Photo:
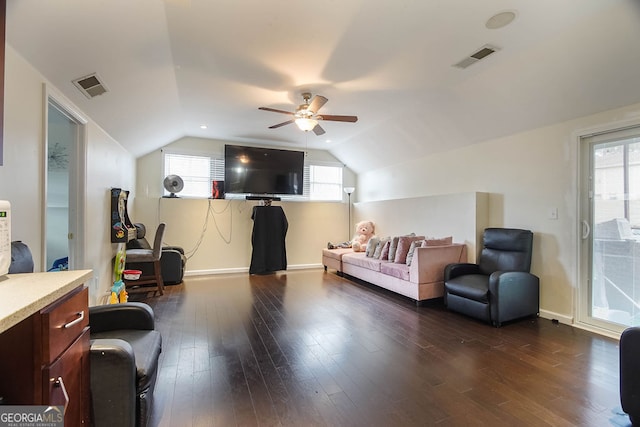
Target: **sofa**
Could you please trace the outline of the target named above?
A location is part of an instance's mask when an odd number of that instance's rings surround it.
[[[368,247],[366,252],[355,252],[351,249],[346,248],[334,249],[323,249],[323,263],[325,270],[334,269],[340,275],[356,278],[412,299],[417,302],[442,297],[444,293],[443,279],[445,266],[451,263],[467,262],[467,248],[465,244],[453,243],[449,240],[444,244],[424,243],[429,240],[419,236],[412,236],[412,249],[403,256],[392,257],[376,256],[376,249]]]

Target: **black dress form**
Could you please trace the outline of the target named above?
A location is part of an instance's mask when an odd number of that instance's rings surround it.
[[[252,246],[253,246],[250,269],[250,274],[263,274],[280,270],[286,270],[287,266],[285,239],[288,228],[288,223],[282,207],[278,206],[255,206],[253,209],[252,218],[254,222],[252,236]]]

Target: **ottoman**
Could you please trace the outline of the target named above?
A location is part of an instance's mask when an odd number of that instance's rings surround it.
[[[342,273],[342,255],[346,253],[351,253],[354,251],[350,248],[338,248],[336,249],[323,249],[322,258],[322,262],[324,266],[324,270],[327,271],[328,268],[335,269],[339,275],[343,274]]]

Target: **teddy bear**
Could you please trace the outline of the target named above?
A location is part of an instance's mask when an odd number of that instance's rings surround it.
[[[371,221],[367,220],[365,221],[357,222],[355,229],[356,234],[352,241],[352,248],[354,252],[362,252],[366,250],[367,244],[371,238],[375,236],[375,223]]]

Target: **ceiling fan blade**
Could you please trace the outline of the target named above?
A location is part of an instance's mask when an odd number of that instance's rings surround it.
[[[335,115],[326,115],[322,115],[317,118],[320,119],[328,121],[350,122],[352,123],[357,122],[358,118],[357,116]]]
[[[314,115],[328,100],[328,99],[322,96],[318,95],[316,95],[312,100],[307,109],[307,111],[311,111]]]
[[[274,125],[270,126],[269,129],[273,129],[281,127],[289,124],[294,123],[294,120],[290,120]]]
[[[259,107],[260,110],[268,111],[273,112],[281,113],[290,115],[294,115],[294,113],[292,112],[276,109],[271,108],[267,107]]]
[[[313,128],[313,132],[318,136],[325,134],[325,130],[318,124]]]

